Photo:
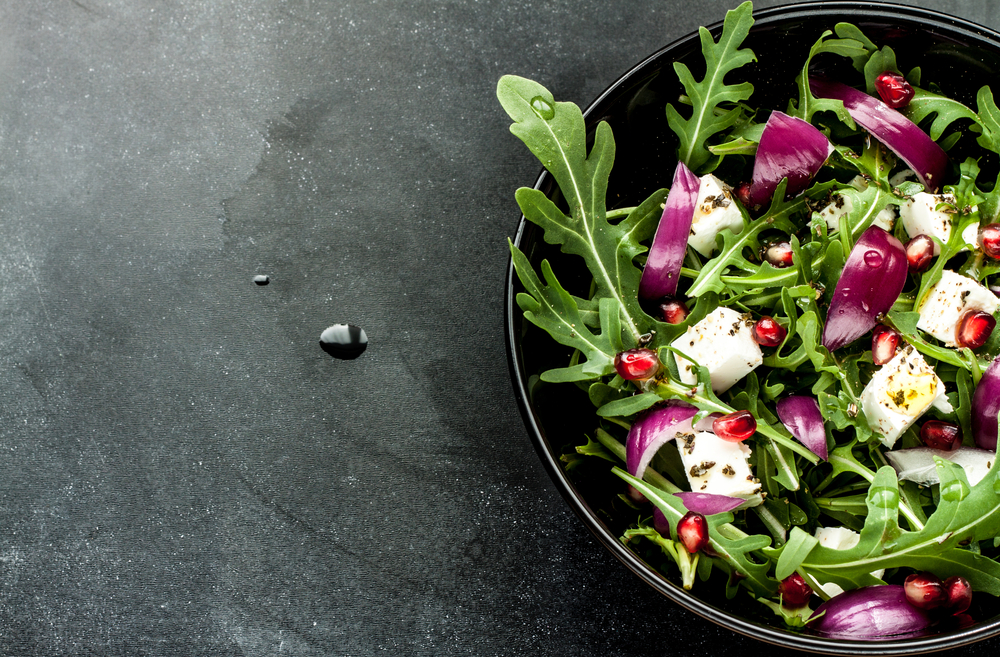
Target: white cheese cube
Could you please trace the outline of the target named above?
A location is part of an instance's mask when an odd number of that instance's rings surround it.
[[[753,475],[748,462],[751,452],[750,448],[742,442],[732,442],[724,440],[709,432],[700,432],[693,434],[685,434],[677,437],[681,459],[692,491],[736,497],[750,497],[760,492],[760,483]]]
[[[853,202],[849,197],[839,194],[833,194],[831,202],[818,213],[826,222],[829,232],[838,231],[841,217],[853,211]],[[871,224],[891,232],[895,217],[895,213],[891,206],[887,206],[877,214]]]
[[[819,545],[832,549],[845,550],[855,546],[860,542],[860,535],[856,532],[845,527],[817,527],[814,533],[815,538],[819,539]]]
[[[706,257],[711,255],[715,247],[717,234],[726,229],[738,234],[742,231],[744,224],[741,212],[733,201],[731,188],[712,174],[707,174],[701,178],[701,183],[693,217],[688,244],[697,251]]]
[[[860,542],[860,534],[845,527],[818,527],[813,535],[819,540],[819,545],[825,547],[837,550],[846,550],[852,548]],[[843,592],[842,588],[834,583],[827,583],[820,586],[828,596],[833,597]],[[870,573],[881,580],[884,573],[884,568]]]
[[[951,233],[953,212],[948,212],[936,209],[939,204],[944,203],[955,204],[955,197],[950,194],[931,194],[924,192],[919,192],[900,206],[899,215],[907,234],[911,239],[919,234],[923,234],[940,239],[943,243],[947,242]],[[934,250],[934,255],[940,255],[940,247],[935,243]]]
[[[723,392],[764,362],[760,347],[753,339],[751,331],[752,320],[729,308],[719,307],[695,325],[688,328],[685,334],[676,339],[671,346],[708,369],[713,390],[717,393]],[[697,383],[697,371],[690,361],[675,355],[681,382],[692,385]]]
[[[983,311],[993,315],[1000,306],[1000,301],[993,293],[973,279],[948,270],[943,270],[941,279],[930,290],[918,310],[920,317],[917,327],[943,342],[947,347],[957,347],[956,332],[959,324],[966,311]]]
[[[920,354],[908,344],[875,373],[861,395],[862,407],[873,431],[881,435],[881,442],[890,449],[902,433],[907,429],[932,406],[946,412],[953,410],[945,395],[945,385]]]

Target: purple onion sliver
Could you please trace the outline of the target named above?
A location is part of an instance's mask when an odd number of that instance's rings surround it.
[[[886,640],[917,636],[925,632],[932,622],[928,614],[908,603],[902,585],[879,585],[860,588],[839,594],[818,607],[807,627],[818,634],[834,638],[866,640]]]
[[[948,157],[944,150],[915,124],[898,111],[891,108],[880,100],[861,91],[838,82],[813,77],[809,79],[811,91],[816,97],[840,100],[856,123],[865,129],[902,159],[917,175],[928,191],[935,191],[941,187],[948,162]]]
[[[626,442],[626,464],[628,472],[641,480],[645,470],[653,457],[662,445],[671,440],[679,433],[692,433],[691,420],[699,409],[679,401],[670,401],[664,406],[651,409],[639,417],[630,429]]]
[[[822,344],[832,352],[852,342],[871,330],[877,322],[876,317],[889,311],[901,292],[906,281],[908,268],[904,246],[896,238],[877,226],[871,226],[861,236],[847,257],[843,271],[834,291],[822,337]]]
[[[672,185],[667,197],[664,210],[653,239],[639,285],[639,297],[645,299],[657,299],[667,296],[672,296],[676,293],[682,265],[685,255],[701,182],[683,162],[679,162],[675,170]]]
[[[706,516],[731,511],[735,509],[747,501],[746,499],[722,495],[697,492],[681,492],[674,495],[679,497],[689,511],[700,513]]]
[[[661,510],[657,507],[654,506],[653,513],[653,517],[654,529],[662,536],[666,538],[670,538],[670,525],[668,520]]]
[[[998,413],[1000,413],[1000,356],[998,356],[985,371],[973,394],[971,405],[971,414],[972,430],[975,442],[979,448],[996,451],[998,432]]]
[[[799,395],[785,398],[776,403],[776,411],[780,420],[793,436],[811,451],[825,461],[829,458],[824,424],[818,402],[814,397]]]
[[[757,206],[767,203],[783,178],[787,178],[786,196],[792,197],[804,190],[823,165],[833,150],[832,144],[819,130],[806,121],[790,116],[779,111],[773,111],[764,127],[756,152],[750,189],[750,205]]]

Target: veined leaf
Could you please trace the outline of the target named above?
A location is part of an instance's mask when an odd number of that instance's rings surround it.
[[[518,295],[516,300],[527,320],[545,330],[560,344],[581,350],[587,361],[572,369],[574,378],[567,379],[565,369],[556,371],[555,380],[587,380],[614,373],[613,361],[615,354],[622,350],[619,316],[613,300],[605,298],[600,300],[601,334],[594,334],[584,323],[574,299],[559,283],[546,260],[540,263],[545,283],[540,280],[524,254],[510,243],[514,269],[527,292]]]
[[[770,546],[770,538],[763,535],[740,535],[734,538],[727,532],[721,531],[721,526],[727,525],[733,521],[733,514],[728,512],[707,516],[709,531],[709,543],[713,551],[729,570],[737,572],[744,578],[740,581],[757,595],[770,597],[774,592],[778,583],[767,576],[769,566],[765,563],[757,563],[750,558],[749,553]],[[613,472],[638,490],[665,515],[671,526],[676,526],[677,522],[687,513],[687,509],[679,497],[664,492],[630,475],[620,468],[614,467]]]
[[[908,105],[900,110],[905,116],[915,123],[919,123],[933,114],[934,118],[929,130],[930,137],[936,141],[940,138],[951,124],[960,119],[967,119],[978,125],[980,119],[975,112],[960,102],[918,87],[914,87],[914,96]]]
[[[586,128],[580,109],[573,103],[555,102],[550,92],[535,82],[515,76],[505,76],[498,82],[497,97],[514,122],[510,131],[520,138],[553,175],[569,206],[571,216],[567,216],[540,191],[528,188],[518,189],[515,196],[525,217],[543,228],[546,242],[561,245],[563,252],[582,256],[595,280],[595,297],[612,299],[621,315],[622,327],[631,347],[645,333],[654,328],[656,322],[641,310],[636,293],[641,274],[632,259],[647,249],[639,242],[651,236],[658,220],[666,191],[660,189],[619,223],[607,222],[605,205],[608,179],[614,158],[615,146],[610,127],[604,121],[598,125],[590,155],[586,151]]]
[[[685,120],[671,103],[666,105],[666,112],[669,126],[680,139],[678,158],[695,172],[711,158],[705,143],[708,138],[735,125],[745,111],[738,103],[749,98],[754,88],[749,82],[732,85],[725,84],[724,79],[727,73],[757,59],[751,50],[739,48],[753,24],[752,2],[745,2],[727,13],[722,33],[717,44],[704,26],[698,31],[706,64],[706,75],[701,81],[696,81],[687,66],[679,62],[674,62],[674,68],[692,104],[692,115]],[[737,103],[736,107],[725,111],[717,112],[721,103]]]
[[[796,107],[793,101],[789,101],[788,114],[811,122],[812,115],[821,111],[829,111],[835,113],[842,122],[852,129],[856,127],[852,118],[844,106],[842,101],[815,97],[811,92],[809,85],[809,69],[812,58],[820,53],[832,53],[853,59],[867,56],[868,52],[863,43],[854,39],[842,38],[829,39],[833,32],[826,30],[812,47],[800,73],[795,79],[799,90],[799,102]]]
[[[961,545],[994,537],[1000,530],[1000,498],[997,494],[999,468],[995,460],[987,476],[975,486],[970,486],[961,466],[936,458],[941,493],[938,507],[920,531],[905,531],[898,526],[898,517],[900,498],[896,473],[890,466],[882,467],[875,475],[867,497],[867,515],[859,543],[846,551],[816,546],[801,563],[802,568],[823,582],[833,581],[847,589],[871,583],[870,572],[882,568],[907,567],[930,570],[941,578],[960,574],[968,579],[975,590],[1000,596],[1000,563],[962,548]]]

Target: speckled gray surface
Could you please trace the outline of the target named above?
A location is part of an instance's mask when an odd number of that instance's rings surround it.
[[[696,618],[645,587],[597,544],[568,511],[539,464],[513,401],[503,341],[501,298],[507,255],[505,243],[519,219],[512,191],[533,181],[539,167],[509,130],[493,93],[500,74],[515,73],[542,80],[560,98],[586,104],[634,62],[699,25],[720,19],[730,2],[554,2],[242,0],[21,0],[0,5],[0,383],[0,655],[631,655],[757,653],[764,647]],[[357,361],[334,361],[317,347],[323,328],[343,320],[365,327],[371,346]],[[1000,28],[1000,17],[985,2],[915,2]],[[963,652],[988,655],[1000,645],[996,639]],[[257,274],[270,275],[269,286],[253,285]]]

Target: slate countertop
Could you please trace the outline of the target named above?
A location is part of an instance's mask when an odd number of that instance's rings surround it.
[[[723,16],[732,3],[549,1],[544,2],[247,0],[21,0],[0,6],[0,306],[6,329],[0,333],[0,647],[2,655],[575,655],[756,654],[765,647],[695,617],[652,591],[610,556],[571,514],[540,465],[513,400],[504,347],[502,301],[507,248],[520,216],[512,192],[534,181],[540,166],[513,135],[494,95],[497,78],[509,72],[540,80],[560,98],[585,105],[633,64],[665,44]],[[338,321],[362,326],[371,343],[357,360],[334,360],[318,347],[319,334]],[[999,29],[1000,17],[986,2],[915,2]],[[965,655],[991,655],[1000,645],[998,638],[964,650]]]

